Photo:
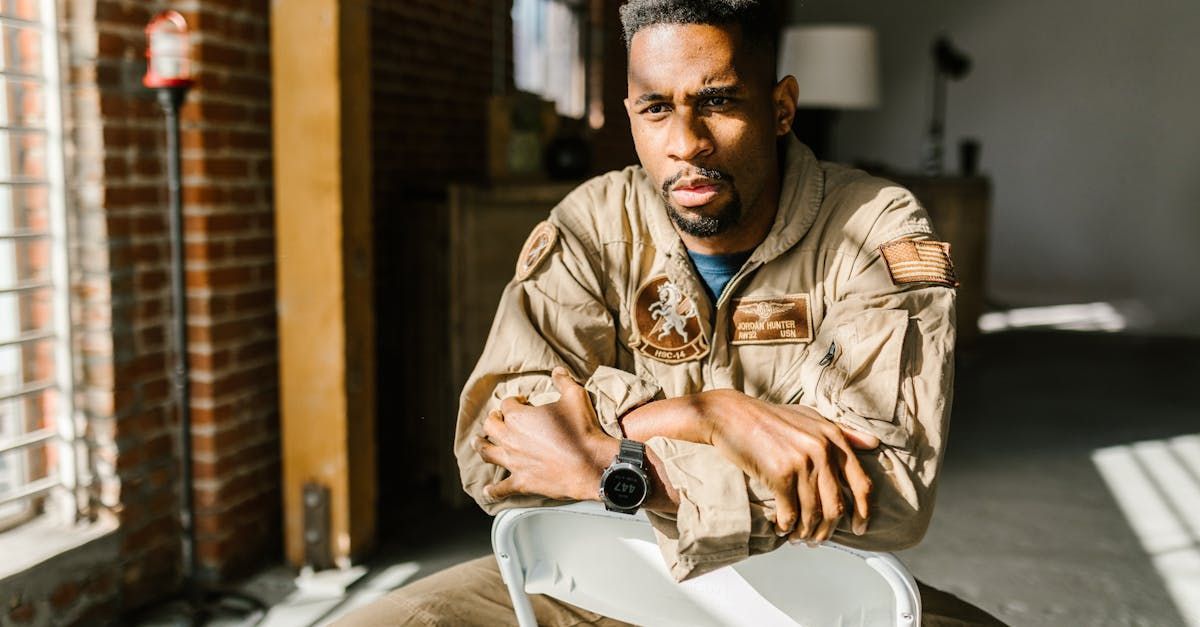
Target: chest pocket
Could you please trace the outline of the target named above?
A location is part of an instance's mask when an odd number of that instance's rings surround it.
[[[903,352],[909,322],[907,311],[880,309],[860,312],[850,320],[837,325],[827,337],[832,345],[822,343],[805,361],[805,380],[813,382],[802,401],[815,407],[820,413],[874,434],[888,445],[902,447],[908,442],[910,425],[906,415],[897,420],[898,408],[903,368]]]

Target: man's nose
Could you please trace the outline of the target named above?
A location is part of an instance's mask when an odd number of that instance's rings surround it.
[[[701,156],[706,156],[713,151],[714,145],[709,130],[701,119],[682,111],[681,114],[673,116],[669,133],[667,149],[669,157],[681,161],[690,162]]]

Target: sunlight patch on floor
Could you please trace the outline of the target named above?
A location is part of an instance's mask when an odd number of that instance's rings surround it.
[[[1092,453],[1093,461],[1165,584],[1174,603],[1187,624],[1200,627],[1200,435],[1187,435],[1164,440],[1142,442],[1099,449]]]
[[[1009,330],[1035,328],[1080,331],[1094,331],[1115,332],[1124,330],[1129,326],[1126,316],[1110,303],[1104,302],[1020,308],[982,314],[979,320],[980,332],[991,333]]]

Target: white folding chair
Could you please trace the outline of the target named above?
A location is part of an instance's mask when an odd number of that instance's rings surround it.
[[[787,545],[682,583],[675,582],[665,567],[648,520],[642,512],[636,516],[607,512],[599,503],[579,503],[565,506],[506,510],[496,517],[492,530],[492,545],[521,627],[537,627],[528,594],[543,594],[602,615],[638,625],[691,627],[736,625],[837,627],[854,625],[916,627],[920,622],[920,603],[916,583],[902,563],[891,554],[859,551],[827,542],[815,548]]]

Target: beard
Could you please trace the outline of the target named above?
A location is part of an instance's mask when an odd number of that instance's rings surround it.
[[[724,205],[719,207],[714,215],[685,216],[671,201],[670,190],[685,173],[681,172],[665,180],[660,190],[669,217],[679,230],[693,237],[708,238],[721,234],[736,225],[740,220],[742,213],[742,203],[733,179],[732,175],[721,171],[704,168],[697,168],[696,173],[707,178],[726,183],[730,190],[730,197]]]

